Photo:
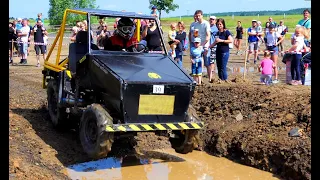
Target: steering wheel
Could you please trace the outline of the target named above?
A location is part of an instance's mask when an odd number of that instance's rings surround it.
[[[147,46],[145,44],[141,43],[135,43],[126,48],[126,51],[133,52],[139,52],[137,53],[147,52],[148,50]],[[135,47],[138,46],[137,48]],[[142,48],[139,48],[140,47]]]

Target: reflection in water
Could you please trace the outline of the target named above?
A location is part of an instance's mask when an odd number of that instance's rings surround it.
[[[257,67],[246,67],[248,68],[240,67],[233,67],[228,69],[232,72],[230,73],[243,73],[245,71],[245,72],[249,73],[248,72],[252,73],[259,72],[259,68]],[[287,69],[284,67],[285,68],[281,67],[278,67],[278,69],[279,71]],[[246,71],[244,70],[246,69]]]
[[[67,168],[68,176],[72,179],[115,179],[144,180],[142,179],[151,180],[187,179],[198,180],[215,180],[219,179],[224,180],[234,179],[253,180],[259,180],[278,179],[270,173],[250,167],[235,163],[225,158],[220,158],[208,155],[204,152],[194,151],[193,153],[185,154],[177,154],[171,149],[160,151],[147,151],[142,155],[128,156],[121,158],[110,157],[96,161],[82,163],[70,166]]]
[[[229,71],[228,73],[236,74],[237,73],[244,73],[244,71],[247,73],[259,73],[258,67],[245,67],[247,68],[241,67],[227,67],[227,71]],[[279,71],[286,70],[286,67],[278,67],[278,69]],[[205,66],[202,71],[206,74],[207,70]],[[186,68],[187,71],[190,72],[191,72],[190,68]],[[216,67],[215,69],[215,73],[218,73],[218,71]],[[245,70],[246,68],[246,72]]]

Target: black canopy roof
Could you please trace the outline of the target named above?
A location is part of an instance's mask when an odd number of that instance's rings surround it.
[[[102,16],[117,17],[126,17],[130,18],[147,19],[155,19],[155,17],[150,15],[139,14],[135,12],[126,12],[118,11],[106,10],[98,9],[80,8],[76,8],[72,10],[74,10],[86,12],[92,15]]]

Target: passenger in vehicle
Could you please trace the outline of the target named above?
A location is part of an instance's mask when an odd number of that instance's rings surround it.
[[[148,26],[145,28],[142,34],[142,39],[146,40],[147,42],[147,44],[148,50],[153,51],[162,51],[160,36],[159,29],[156,24],[155,21],[156,20],[150,19],[149,22]]]
[[[99,26],[98,26],[96,34],[97,36],[100,35],[101,31],[104,29],[104,25],[106,24],[104,21],[104,19],[99,19]]]
[[[117,51],[121,51],[124,49],[126,49],[131,46],[137,43],[137,39],[136,38],[132,36],[134,29],[134,22],[129,18],[121,18],[118,22],[117,28],[116,29],[114,33],[111,37],[104,41],[104,50]]]
[[[97,38],[97,42],[98,46],[104,47],[103,46],[103,41],[110,37],[111,35],[109,31],[107,29],[107,24],[103,23],[105,24],[100,25],[102,26],[102,28]]]

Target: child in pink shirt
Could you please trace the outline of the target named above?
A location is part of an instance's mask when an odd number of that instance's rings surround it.
[[[259,66],[259,72],[263,72],[262,73],[260,78],[260,82],[263,84],[269,85],[271,83],[272,79],[273,70],[275,67],[275,66],[274,62],[270,59],[271,55],[272,54],[268,51],[264,52],[264,58],[261,62]],[[261,70],[262,68],[262,71]]]

